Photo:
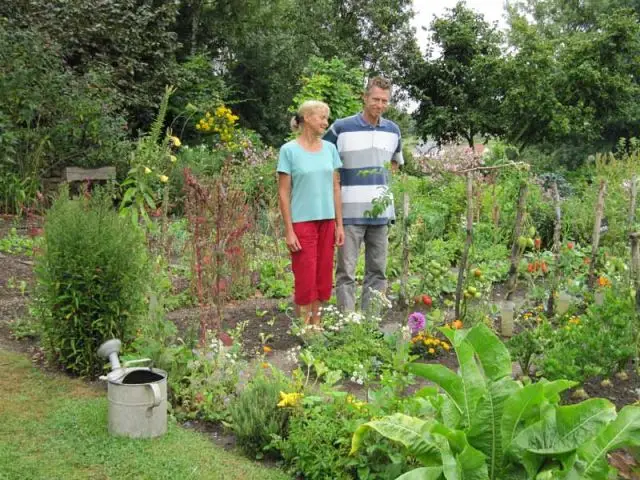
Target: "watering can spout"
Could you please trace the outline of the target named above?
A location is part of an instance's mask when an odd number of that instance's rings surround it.
[[[121,377],[123,375],[124,371],[120,363],[118,356],[121,346],[121,341],[118,339],[110,339],[101,345],[96,353],[101,357],[109,360],[112,370],[106,377],[107,380],[114,380]]]

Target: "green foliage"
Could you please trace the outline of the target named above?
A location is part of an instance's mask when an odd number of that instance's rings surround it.
[[[455,347],[460,369],[457,374],[442,365],[434,364],[415,364],[410,367],[411,371],[437,384],[445,392],[427,397],[436,414],[420,418],[397,414],[368,422],[357,429],[352,442],[352,452],[358,451],[364,434],[372,430],[406,447],[409,453],[430,469],[428,478],[453,480],[459,478],[492,479],[514,478],[535,479],[543,472],[557,479],[581,478],[577,472],[598,472],[602,476],[592,478],[605,478],[610,469],[606,462],[606,454],[611,448],[640,445],[640,408],[627,406],[616,419],[615,407],[605,399],[591,399],[576,405],[559,406],[560,393],[574,384],[565,380],[550,382],[545,380],[525,386],[511,379],[511,362],[507,349],[485,325],[478,325],[467,331],[442,330]],[[613,428],[624,424],[629,432],[618,442],[614,440]],[[406,478],[419,474],[412,472]]]
[[[620,137],[627,138],[638,135],[637,118],[639,86],[636,80],[637,65],[629,60],[639,48],[638,11],[628,10],[629,3],[623,1],[575,3],[552,0],[543,2],[518,2],[509,10],[511,27],[510,42],[516,53],[509,59],[504,79],[510,88],[505,90],[503,113],[507,123],[507,138],[521,148],[533,144],[541,145],[559,161],[571,167],[581,164],[589,154],[613,148]]]
[[[293,105],[289,108],[289,112],[296,112],[299,105],[308,100],[322,100],[330,106],[332,121],[355,114],[361,109],[364,74],[361,68],[348,68],[344,62],[337,58],[327,60],[317,57],[312,57],[304,71],[301,78],[302,88],[293,98]]]
[[[36,0],[0,7],[0,15],[8,18],[15,27],[33,26],[41,32],[41,36],[59,46],[67,67],[80,77],[91,71],[105,71],[111,79],[110,87],[128,110],[129,119],[135,128],[147,126],[152,120],[152,112],[165,85],[172,84],[176,75],[175,54],[178,47],[173,27],[180,2],[138,2],[134,0],[111,0],[95,4],[89,4],[80,0],[58,0],[52,1]]]
[[[144,299],[148,278],[147,254],[143,236],[139,230],[112,211],[111,199],[108,191],[98,191],[89,199],[69,199],[67,191],[63,190],[47,215],[45,227],[44,252],[37,264],[38,295],[43,313],[43,347],[54,361],[75,374],[93,376],[102,371],[103,360],[96,357],[98,345],[110,338],[121,338],[125,344],[131,339],[135,322],[144,310]]]
[[[609,288],[602,306],[592,305],[583,315],[570,317],[555,327],[545,323],[536,329],[533,334],[542,354],[540,360],[535,361],[540,374],[550,379],[565,378],[581,381],[594,376],[609,376],[625,366],[637,351],[636,341],[637,323],[633,298],[628,295],[613,292]]]
[[[170,192],[167,183],[177,158],[173,153],[172,148],[178,148],[182,142],[176,137],[172,136],[170,130],[164,131],[164,124],[170,98],[175,91],[175,87],[166,87],[157,116],[151,126],[149,133],[138,138],[136,149],[131,155],[130,164],[131,168],[121,186],[124,191],[121,202],[120,211],[121,215],[130,217],[134,225],[138,225],[139,219],[143,219],[148,230],[152,229],[153,225],[147,211],[155,211],[157,207],[156,199],[162,197],[163,207],[163,222],[167,221],[168,196]]]
[[[303,408],[294,411],[290,418],[288,437],[279,439],[275,442],[292,473],[302,474],[308,480],[323,480],[329,478],[339,480],[350,480],[356,478],[366,480],[392,480],[406,470],[406,462],[399,453],[398,449],[386,442],[368,438],[361,452],[356,456],[349,455],[349,439],[352,433],[368,417],[368,409],[363,404],[344,392],[333,392],[329,398],[311,397],[304,399]]]
[[[323,317],[323,323],[325,330],[325,335],[319,336],[310,336],[306,350],[314,358],[321,359],[328,369],[334,371],[341,371],[344,377],[349,378],[354,382],[362,384],[369,381],[372,373],[378,370],[380,366],[391,361],[391,352],[388,345],[379,329],[379,319],[355,312],[344,314],[336,311],[334,307],[326,307]]]
[[[16,255],[22,255],[33,256],[33,250],[38,241],[26,236],[19,235],[16,228],[14,227],[9,230],[8,234],[0,239],[0,252]]]
[[[27,316],[17,318],[10,322],[9,325],[11,336],[17,340],[30,339],[39,339],[41,335],[41,330],[42,326],[40,322],[30,314]]]
[[[289,264],[288,260],[280,259],[271,259],[261,263],[259,273],[259,280],[258,287],[265,296],[272,298],[284,298],[290,296],[293,291],[293,280],[291,272],[287,272],[286,268]]]
[[[33,201],[40,186],[40,177],[55,175],[61,167],[71,165],[90,167],[109,165],[121,165],[127,156],[126,125],[119,111],[120,101],[109,86],[110,76],[97,69],[85,72],[81,75],[73,75],[67,67],[59,44],[42,36],[41,32],[31,28],[19,28],[3,19],[0,23],[0,96],[8,100],[0,105],[0,194],[3,209],[11,212],[19,210]]]
[[[179,337],[175,323],[165,318],[163,302],[153,294],[150,300],[148,317],[139,321],[135,339],[125,359],[145,357],[152,359],[155,365],[167,371],[171,402],[174,414],[178,420],[197,419],[215,422],[229,420],[230,412],[228,408],[237,386],[240,372],[246,363],[240,360],[238,343],[227,349],[216,337],[209,340],[204,347],[195,345],[198,338],[196,325],[186,329]]]
[[[264,454],[274,453],[272,443],[275,435],[285,439],[287,435],[287,427],[290,410],[276,406],[280,399],[280,392],[289,392],[290,383],[281,372],[272,369],[271,375],[264,373],[258,373],[238,396],[229,406],[231,421],[231,427],[241,448],[250,455],[261,459]]]

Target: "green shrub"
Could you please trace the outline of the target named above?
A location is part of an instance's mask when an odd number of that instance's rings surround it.
[[[288,392],[288,381],[278,372],[274,370],[274,374],[269,376],[262,373],[258,374],[230,406],[231,420],[231,425],[239,445],[246,453],[260,458],[265,453],[273,453],[272,441],[275,435],[282,437],[286,436],[289,413],[288,409],[277,407],[281,391]]]
[[[637,324],[634,299],[621,291],[612,289],[607,292],[604,305],[591,305],[583,315],[562,319],[561,324],[554,328],[544,323],[534,331],[542,350],[542,357],[537,363],[542,375],[548,379],[563,378],[580,381],[596,375],[608,376],[623,368],[636,353]]]
[[[134,321],[144,309],[148,274],[147,254],[143,235],[128,219],[120,217],[112,209],[109,194],[99,191],[91,198],[69,199],[67,192],[63,190],[46,217],[44,251],[37,264],[38,295],[43,313],[43,345],[51,359],[74,374],[94,376],[102,370],[103,360],[97,358],[96,350],[104,340],[115,337],[127,342],[134,327]]]
[[[291,472],[309,480],[350,480],[354,479],[367,480],[390,480],[395,479],[410,467],[402,449],[388,441],[372,435],[363,440],[363,448],[355,455],[350,455],[351,435],[370,415],[368,406],[343,392],[333,392],[329,398],[316,396],[303,399],[303,408],[296,408],[290,419],[288,438],[275,441]]]

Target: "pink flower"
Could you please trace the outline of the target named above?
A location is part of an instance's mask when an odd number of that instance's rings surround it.
[[[422,313],[418,312],[413,312],[408,318],[408,322],[407,322],[412,334],[414,335],[425,328],[426,324],[426,318]]]

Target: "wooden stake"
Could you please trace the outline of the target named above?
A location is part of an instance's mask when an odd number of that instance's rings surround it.
[[[636,311],[640,312],[640,232],[635,232],[630,234],[631,248],[631,274],[632,284],[636,291],[636,296],[635,300],[636,304]]]
[[[466,234],[466,238],[464,250],[458,266],[459,267],[456,291],[455,313],[456,319],[460,319],[462,290],[468,257],[473,237],[473,220],[474,216],[473,201],[473,175],[470,171],[467,175],[467,187],[466,191],[467,197],[467,213]]]
[[[517,269],[522,250],[519,244],[519,239],[522,235],[522,231],[526,210],[526,203],[528,192],[528,185],[526,181],[522,181],[520,185],[519,197],[515,223],[513,237],[511,256],[511,265],[508,275],[506,300],[510,300],[515,290],[517,282]]]
[[[589,271],[589,284],[590,288],[595,288],[595,269],[600,238],[600,231],[604,209],[604,205],[607,183],[603,178],[600,183],[599,193],[597,202],[592,240],[592,248],[591,261]]]
[[[558,281],[558,267],[560,254],[561,238],[561,225],[562,216],[560,204],[560,197],[556,180],[552,183],[553,196],[556,218],[555,218],[552,250],[554,254],[554,262],[555,266],[550,293],[547,303],[547,314],[550,318],[554,313],[555,308],[554,303],[554,296],[557,289]]]
[[[403,267],[401,279],[400,297],[399,300],[401,306],[405,308],[409,305],[408,292],[409,259],[409,239],[408,228],[409,220],[408,222],[409,212],[409,196],[407,192],[403,192],[403,226],[402,249]]]
[[[637,184],[638,180],[637,175],[634,174],[631,179],[631,193],[629,215],[629,220],[628,218],[630,232],[634,229],[635,220],[635,215],[637,200]]]

